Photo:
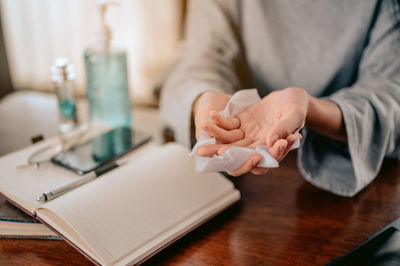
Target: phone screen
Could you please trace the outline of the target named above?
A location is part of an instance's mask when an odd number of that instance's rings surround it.
[[[86,142],[73,147],[59,154],[52,158],[52,162],[67,168],[81,175],[90,172],[107,163],[114,160],[141,145],[145,143],[151,139],[150,135],[142,131],[136,129],[134,130],[128,127],[118,127],[120,128],[115,128]]]

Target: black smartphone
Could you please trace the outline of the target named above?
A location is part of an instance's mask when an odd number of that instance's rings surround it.
[[[127,127],[119,127],[113,129],[90,140],[81,144],[74,146],[69,149],[58,154],[52,158],[52,162],[73,171],[78,174],[82,175],[97,169],[111,161],[115,160],[130,151],[142,145],[151,139],[150,135],[140,130]]]
[[[330,262],[327,266],[339,266],[354,265],[373,266],[377,265],[381,266],[400,265],[400,219],[398,219],[373,235],[366,241],[343,256]]]

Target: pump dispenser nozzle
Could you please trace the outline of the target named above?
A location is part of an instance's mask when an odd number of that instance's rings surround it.
[[[106,51],[109,51],[112,37],[112,33],[110,28],[108,24],[106,22],[106,12],[108,7],[112,5],[117,6],[121,5],[117,2],[104,2],[106,3],[99,4],[99,8],[101,24],[100,39],[100,40],[103,44]]]

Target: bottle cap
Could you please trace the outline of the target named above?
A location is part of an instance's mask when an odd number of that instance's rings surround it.
[[[69,64],[69,60],[66,58],[56,58],[54,64],[51,68],[51,80],[54,82],[59,83],[70,80],[74,80],[75,76],[75,72],[73,64]]]

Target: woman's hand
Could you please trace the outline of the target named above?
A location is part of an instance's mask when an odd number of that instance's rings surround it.
[[[237,129],[239,126],[239,120],[235,118],[236,119],[229,119],[229,123],[225,124],[221,127],[216,126],[214,123],[209,123],[209,119],[211,115],[223,110],[230,99],[232,95],[224,93],[208,91],[200,95],[195,102],[193,106],[193,115],[195,124],[196,134],[196,139],[198,140],[202,131],[204,130],[204,127],[212,127],[215,131],[219,132],[219,136],[221,136],[221,142],[225,143],[234,141],[234,140],[243,138],[243,133]]]
[[[208,145],[202,147],[198,150],[198,154],[204,156],[211,156],[215,154],[222,154],[225,150],[234,145],[253,148],[257,146],[264,145],[270,147],[268,152],[279,161],[283,159],[290,150],[296,139],[294,133],[304,125],[308,111],[310,96],[304,89],[292,87],[282,90],[272,92],[255,104],[249,107],[243,111],[234,118],[223,118],[216,112],[211,112],[211,117],[212,121],[203,122],[202,127],[209,135],[214,137],[223,144]],[[229,174],[237,176],[250,171],[256,174],[264,174],[268,169],[264,168],[258,168],[257,165],[262,159],[260,155],[256,154],[250,157],[243,165]]]

